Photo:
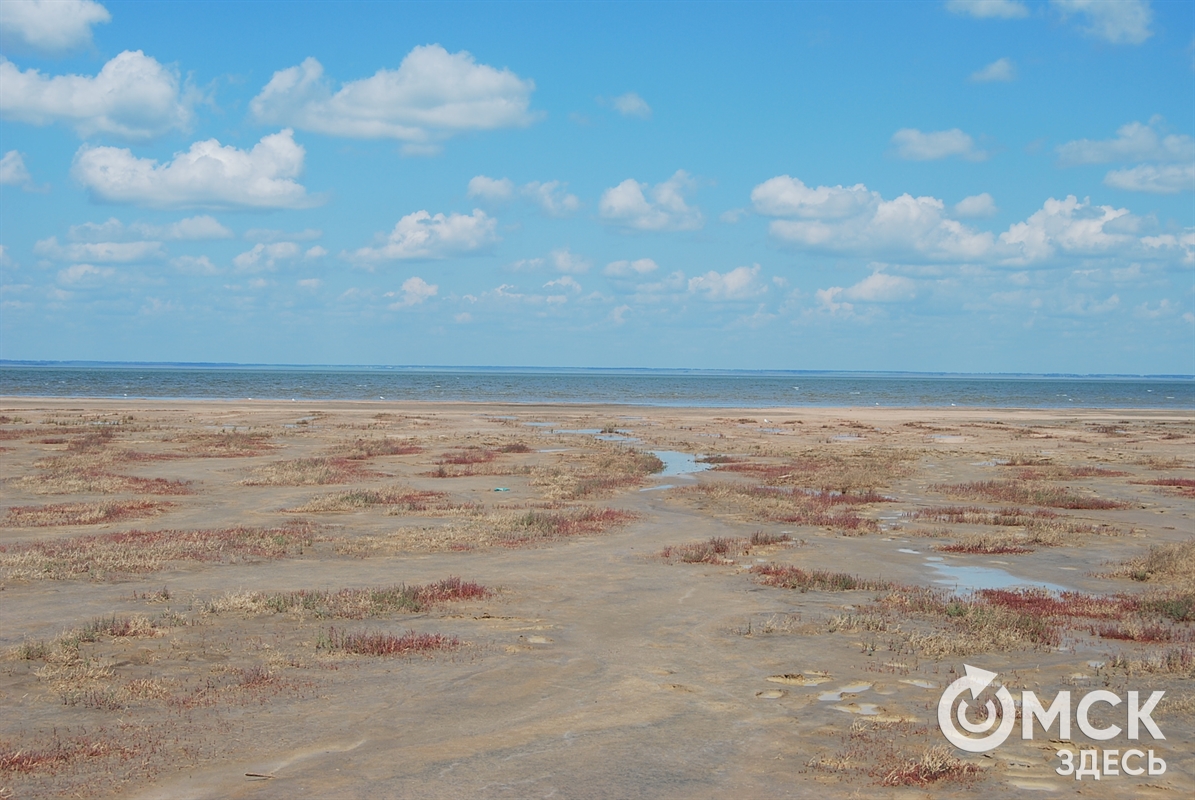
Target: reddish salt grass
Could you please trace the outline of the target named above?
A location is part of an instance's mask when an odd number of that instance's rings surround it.
[[[1144,482],[1147,485],[1152,485],[1172,488],[1177,490],[1180,495],[1188,497],[1195,497],[1195,479],[1172,477],[1168,477]]]
[[[1089,630],[1092,634],[1104,639],[1110,639],[1150,643],[1167,642],[1172,641],[1175,637],[1175,632],[1173,628],[1158,624],[1143,624],[1130,622],[1130,623],[1094,626]]]
[[[0,772],[27,773],[65,768],[76,762],[114,757],[128,759],[139,755],[139,750],[84,736],[71,740],[55,740],[53,746],[44,748],[20,747],[10,742],[0,743]]]
[[[505,444],[499,447],[498,451],[502,453],[513,454],[511,453],[519,454],[532,452],[532,448],[523,442],[515,442],[513,443]]]
[[[530,510],[515,517],[509,528],[500,533],[501,544],[508,546],[517,546],[537,540],[544,540],[599,533],[613,527],[623,525],[637,518],[634,513],[608,508],[581,508],[577,509],[542,509]]]
[[[359,438],[355,442],[337,449],[335,454],[349,459],[358,460],[382,456],[407,455],[421,453],[424,448],[408,440],[388,438],[373,439]]]
[[[1009,481],[983,481],[957,484],[936,484],[929,486],[931,490],[961,497],[972,497],[993,502],[1027,504],[1069,509],[1099,510],[1125,508],[1127,503],[1095,497],[1088,497],[1076,495],[1061,487],[1035,484],[1027,485]]]
[[[753,546],[768,546],[792,541],[788,534],[774,534],[757,531],[749,538],[734,538],[712,537],[708,541],[666,547],[660,552],[660,557],[670,561],[685,563],[696,563],[719,564],[732,563],[729,558],[750,554]]]
[[[328,628],[327,633],[321,635],[317,643],[317,649],[373,656],[398,656],[452,650],[460,646],[457,637],[440,634],[417,633],[412,629],[399,636],[382,632],[348,632],[334,628]]]
[[[324,457],[315,457],[269,463],[259,467],[240,483],[251,486],[289,486],[343,484],[380,474],[364,468],[359,459]]]
[[[421,603],[432,604],[486,598],[492,594],[491,590],[480,584],[470,581],[465,581],[458,577],[453,576],[435,583],[412,587],[415,595]]]
[[[35,527],[103,524],[129,519],[155,516],[173,505],[167,502],[135,501],[106,501],[95,503],[71,503],[36,506],[19,506],[9,508],[3,524],[7,527]]]
[[[1126,614],[1138,612],[1142,606],[1140,598],[1127,595],[1114,595],[1110,596],[1090,595],[1077,592],[1063,592],[1057,595],[1041,589],[991,589],[978,591],[977,596],[989,604],[1040,617],[1073,617],[1107,619],[1117,619]]]
[[[352,490],[315,498],[301,506],[285,510],[294,513],[307,513],[351,511],[378,506],[384,507],[389,511],[424,512],[434,510],[442,510],[459,507],[448,502],[446,493],[427,490],[414,490],[403,487],[388,487],[390,488]]]
[[[437,463],[449,465],[466,465],[490,462],[496,458],[498,454],[492,450],[480,448],[464,448],[445,453]]]
[[[1030,511],[1019,508],[1004,508],[996,510],[987,509],[977,506],[948,506],[938,508],[922,509],[912,512],[907,512],[901,516],[911,519],[919,519],[957,524],[983,524],[999,526],[1022,526],[1031,522],[1057,519],[1061,516],[1057,512],[1041,509]]]

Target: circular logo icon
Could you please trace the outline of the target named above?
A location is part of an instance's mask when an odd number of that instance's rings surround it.
[[[938,705],[938,722],[943,735],[956,747],[972,753],[982,753],[996,748],[1007,739],[1015,723],[1016,711],[1011,693],[1003,686],[995,694],[1001,705],[999,716],[993,700],[989,699],[984,706],[986,714],[982,722],[974,723],[967,718],[968,705],[965,699],[955,707],[955,702],[965,693],[969,691],[973,700],[996,678],[996,673],[964,664],[966,674],[952,683],[944,690]],[[966,734],[986,734],[975,738]]]

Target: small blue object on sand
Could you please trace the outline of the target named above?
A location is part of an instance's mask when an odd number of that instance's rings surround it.
[[[492,491],[499,492],[507,492],[511,490],[509,488],[501,487],[500,487],[496,488]]]

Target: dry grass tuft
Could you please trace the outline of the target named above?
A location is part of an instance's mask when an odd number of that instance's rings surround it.
[[[531,484],[544,489],[550,499],[561,500],[577,499],[609,495],[618,490],[641,485],[646,476],[661,471],[664,467],[663,462],[653,454],[616,446],[604,446],[600,443],[594,446],[602,447],[597,453],[586,454],[563,468],[543,468],[531,470]]]
[[[791,460],[781,463],[739,462],[722,464],[718,470],[754,475],[772,485],[795,486],[845,494],[868,491],[891,485],[892,481],[911,474],[911,462],[917,456],[909,451],[880,448],[870,448],[850,453],[827,453],[823,451],[810,450]]]
[[[787,524],[826,527],[849,533],[875,532],[879,524],[874,520],[860,516],[852,507],[890,501],[886,497],[870,490],[852,494],[781,487],[718,483],[706,483],[681,491],[691,496],[703,497],[712,500],[711,510],[737,514],[753,519]]]
[[[379,473],[365,469],[358,459],[323,457],[314,457],[275,462],[263,465],[255,469],[240,484],[251,486],[295,486],[340,484],[349,483],[364,478],[377,476]]]
[[[352,460],[362,460],[382,456],[409,455],[423,452],[423,448],[409,439],[382,438],[359,438],[352,442],[334,448],[331,453],[332,457],[344,458]]]
[[[216,433],[200,433],[188,435],[174,441],[181,441],[186,443],[184,450],[189,456],[216,458],[233,457],[248,457],[257,456],[276,448],[267,434],[232,431]]]
[[[300,506],[284,510],[290,513],[322,513],[355,511],[378,506],[384,507],[388,513],[422,513],[436,511],[455,511],[470,510],[471,508],[448,503],[446,493],[426,490],[415,490],[400,486],[392,486],[384,488],[351,490],[315,498]]]
[[[817,756],[806,763],[808,768],[826,772],[851,773],[868,776],[881,786],[906,786],[921,787],[948,782],[970,785],[977,781],[983,772],[981,768],[956,758],[949,746],[928,744],[934,737],[935,731],[924,725],[908,720],[875,720],[859,719],[853,722],[841,748],[836,753]]]
[[[230,594],[209,602],[204,607],[205,612],[220,614],[234,611],[257,614],[264,613],[288,613],[302,617],[364,619],[398,612],[417,613],[439,604],[486,598],[494,593],[486,587],[454,576],[432,584],[411,586],[400,584],[396,586],[361,589],[348,588],[337,591],[308,590],[271,594],[260,593]]]
[[[732,557],[749,555],[754,547],[763,547],[792,542],[791,536],[783,533],[777,534],[758,531],[749,538],[730,538],[714,537],[704,542],[665,547],[660,553],[660,557],[673,563],[691,563],[724,564],[734,563]]]
[[[333,627],[319,637],[317,644],[317,650],[375,656],[401,656],[417,654],[426,654],[442,651],[454,650],[460,646],[459,640],[455,637],[438,634],[418,633],[411,630],[399,636],[383,632],[347,632]]]
[[[1025,485],[1010,481],[984,481],[958,484],[935,484],[928,487],[933,491],[941,492],[952,496],[977,499],[1000,503],[1027,504],[1057,508],[1094,510],[1126,508],[1128,504],[1122,502],[1100,498],[1075,495],[1063,487],[1035,484]]]
[[[297,524],[279,528],[256,528],[242,527],[206,530],[135,531],[83,536],[46,541],[17,542],[0,546],[0,568],[7,579],[39,579],[60,580],[82,577],[99,580],[116,575],[149,573],[161,569],[165,564],[176,561],[233,562],[251,559],[274,559],[302,553],[303,548],[312,544],[313,538],[309,525]]]
[[[163,513],[174,504],[167,502],[134,500],[130,501],[104,501],[93,503],[73,503],[9,507],[3,525],[7,527],[36,527],[103,524],[130,519],[152,517]]]
[[[805,570],[798,567],[769,563],[753,566],[750,571],[757,581],[765,585],[798,590],[802,592],[813,591],[885,590],[893,588],[894,584],[885,580],[862,579],[846,573],[836,573],[817,569]]]
[[[1128,560],[1106,574],[1110,577],[1127,577],[1144,582],[1166,582],[1190,585],[1195,584],[1195,536],[1183,542],[1159,545],[1150,547],[1146,554]]]

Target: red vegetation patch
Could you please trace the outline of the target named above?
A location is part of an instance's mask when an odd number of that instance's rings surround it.
[[[600,533],[612,527],[623,525],[637,518],[634,513],[610,508],[582,508],[578,509],[536,509],[517,516],[512,522],[510,529],[501,533],[501,544],[508,546],[519,546],[533,541]]]
[[[117,757],[126,760],[139,754],[138,750],[87,737],[81,737],[71,740],[55,739],[53,746],[44,748],[19,747],[9,742],[0,743],[0,773],[7,772],[28,773],[50,769],[60,769],[80,761]]]
[[[399,636],[382,632],[347,632],[333,627],[320,637],[316,649],[343,652],[361,655],[380,656],[398,656],[452,650],[460,646],[458,638],[441,634],[418,633],[411,630]]]
[[[9,508],[3,524],[7,527],[35,527],[102,524],[157,515],[174,504],[166,502],[135,500],[131,501],[107,501],[96,503],[70,503],[35,506],[21,506]]]
[[[1195,497],[1195,479],[1172,477],[1167,477],[1144,482],[1147,485],[1151,485],[1167,487],[1177,489],[1179,494],[1188,497]]]
[[[483,585],[470,581],[465,581],[458,577],[453,576],[440,581],[420,586],[411,587],[415,596],[421,603],[430,604],[478,599],[483,599],[491,595],[492,591]]]
[[[422,447],[408,440],[403,439],[383,438],[377,439],[359,438],[349,445],[339,450],[337,454],[349,459],[358,460],[382,456],[409,455],[424,452]]]
[[[986,603],[1038,617],[1073,617],[1104,619],[1117,619],[1126,614],[1137,612],[1141,606],[1140,598],[1126,595],[1101,596],[1074,592],[1063,592],[1057,595],[1041,589],[1019,589],[1013,590],[991,589],[978,591],[977,595]]]
[[[713,537],[707,541],[666,547],[660,552],[660,557],[673,562],[719,564],[734,563],[729,559],[736,556],[749,555],[753,546],[765,546],[791,542],[791,537],[787,534],[772,534],[757,530],[750,539]]]
[[[1033,552],[1034,548],[1011,543],[994,541],[975,541],[973,542],[959,542],[933,548],[941,552],[970,554],[1023,554]]]

